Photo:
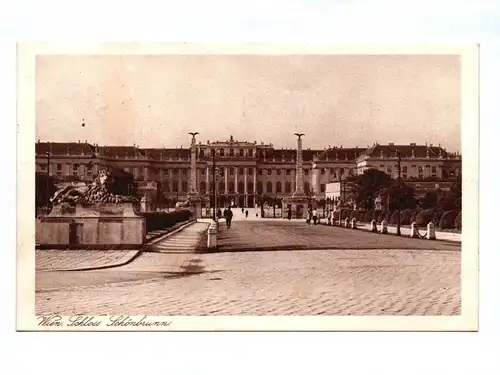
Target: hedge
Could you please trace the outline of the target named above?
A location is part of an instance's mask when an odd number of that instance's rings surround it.
[[[373,210],[369,210],[365,213],[364,217],[364,221],[367,222],[371,222],[374,218],[375,214]]]
[[[413,210],[407,209],[403,211],[401,217],[401,225],[408,225],[412,224],[410,222],[412,211]]]
[[[463,229],[462,228],[462,212],[460,211],[457,215],[455,219],[455,228],[459,230]]]
[[[384,210],[382,211],[378,214],[378,215],[376,219],[377,223],[381,223],[385,218],[387,214],[388,213]]]
[[[458,214],[456,211],[446,211],[441,217],[439,224],[439,228],[442,229],[451,229],[454,227],[454,223],[456,218]]]
[[[182,209],[169,212],[144,212],[139,215],[145,217],[146,221],[146,231],[148,232],[161,229],[169,228],[180,222],[188,221],[192,216],[192,212],[187,209]]]
[[[443,212],[441,211],[435,211],[435,213],[433,215],[432,221],[435,226],[439,225],[440,219],[443,214]]]
[[[343,209],[341,212],[342,217],[341,217],[343,221],[345,218],[349,218],[350,214],[352,210],[350,209]]]
[[[388,224],[397,224],[397,221],[398,215],[397,211],[396,211],[392,213],[388,222],[390,223]],[[401,216],[401,211],[400,214]]]
[[[420,212],[416,215],[415,221],[418,226],[427,226],[427,224],[433,220],[433,216],[435,212],[435,209],[427,209]]]

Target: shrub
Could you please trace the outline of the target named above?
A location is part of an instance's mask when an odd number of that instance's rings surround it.
[[[400,221],[402,226],[403,225],[409,225],[410,223],[411,213],[412,211],[408,209],[402,211]]]
[[[343,209],[341,212],[342,217],[341,215],[342,220],[346,219],[344,218],[349,218],[350,214],[352,210],[348,209]]]
[[[435,211],[433,215],[432,221],[435,226],[439,225],[440,219],[443,213],[442,211]]]
[[[462,212],[460,211],[457,215],[455,219],[455,228],[459,230],[463,229],[462,228]]]
[[[365,213],[364,220],[366,222],[371,222],[374,218],[375,214],[373,210],[369,210]]]
[[[383,210],[383,211],[380,212],[376,219],[377,222],[380,223],[384,220],[387,214],[387,212]]]
[[[145,217],[146,225],[146,231],[148,232],[161,229],[169,228],[180,222],[184,222],[192,218],[192,211],[185,209],[181,209],[170,212],[144,212],[139,215]]]
[[[392,213],[388,221],[389,224],[397,224],[397,221],[398,215],[397,211],[393,212]],[[401,211],[400,214],[401,216]]]
[[[377,220],[379,215],[380,215],[382,211],[380,210],[374,210],[374,212],[373,219]]]
[[[349,218],[351,219],[349,220],[356,219],[356,221],[358,221],[359,211],[355,210],[352,210],[352,211]]]
[[[447,211],[441,216],[439,224],[440,229],[451,229],[454,227],[454,223],[458,213],[455,211]]]
[[[333,218],[336,220],[340,219],[339,218],[339,211],[334,211],[333,214]]]
[[[391,216],[393,212],[394,211],[388,211],[385,216],[384,219],[388,224],[390,221]]]
[[[430,222],[432,221],[435,210],[436,209],[427,209],[420,212],[416,215],[415,221],[418,226],[425,226]]]
[[[365,215],[366,211],[362,210],[360,210],[358,214],[358,219],[356,220],[361,221],[365,221]]]

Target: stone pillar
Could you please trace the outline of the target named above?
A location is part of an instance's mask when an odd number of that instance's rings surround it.
[[[191,148],[191,155],[190,176],[189,193],[192,195],[198,195],[197,188],[196,177],[196,142],[195,133],[192,133]]]
[[[225,187],[225,195],[229,194],[228,193],[228,169],[229,169],[228,167],[224,167],[224,171]]]
[[[312,171],[312,177],[311,181],[312,189],[316,197],[318,197],[320,193],[320,170],[317,164],[313,162]]]
[[[257,202],[256,201],[257,183],[257,168],[254,168],[253,179],[253,193],[254,197],[253,202],[255,208]]]
[[[381,233],[384,234],[388,234],[387,221],[385,220],[383,220],[381,224],[382,228],[381,226]]]
[[[296,174],[296,188],[294,194],[293,192],[293,196],[300,196],[304,195],[304,189],[303,172],[302,149],[302,141],[301,136],[303,135],[298,135],[297,146],[297,151]]]
[[[235,195],[235,206],[239,206],[239,199],[238,182],[238,167],[235,167],[235,191],[234,189]]]
[[[206,169],[206,192],[209,193],[211,189],[210,184],[210,167],[207,166]]]
[[[435,228],[433,223],[431,222],[429,222],[427,226],[427,239],[431,240],[435,240],[436,239]]]
[[[244,170],[244,195],[245,193],[244,203],[245,207],[248,207],[248,195],[247,178],[247,169],[246,167],[242,170]]]

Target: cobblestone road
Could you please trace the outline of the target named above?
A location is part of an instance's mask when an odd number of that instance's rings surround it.
[[[395,247],[358,250],[363,242],[356,243],[348,233],[354,232],[339,228],[324,228],[334,231],[337,243],[343,243],[345,247],[355,242],[354,249],[229,252],[211,254],[179,253],[144,253],[126,266],[100,271],[70,272],[53,272],[37,271],[36,314],[153,315],[451,315],[460,314],[460,247],[449,247],[447,243],[432,244],[434,251],[416,247],[412,251]],[[325,241],[321,233],[310,234],[321,227],[303,229],[303,223],[294,225],[279,225],[268,230],[287,236],[291,244],[304,233],[313,241]],[[251,235],[261,231],[254,223],[236,224],[227,232]],[[258,238],[263,247],[266,242],[283,244],[278,235],[271,238],[265,232]],[[398,239],[417,244],[420,240]],[[363,233],[369,236],[380,236],[369,233]]]

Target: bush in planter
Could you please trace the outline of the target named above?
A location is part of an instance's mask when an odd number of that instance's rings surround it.
[[[391,216],[394,211],[388,211],[385,216],[384,219],[388,224],[390,221]]]
[[[356,219],[357,222],[358,220],[358,218],[357,217],[359,213],[357,210],[352,210],[349,216],[349,218],[350,220],[355,219]]]
[[[443,213],[442,211],[435,211],[433,215],[432,222],[435,226],[439,225],[440,219]]]
[[[377,223],[381,223],[385,218],[387,214],[387,211],[383,210],[384,211],[381,211],[378,215],[376,219]]]
[[[412,211],[407,209],[408,210],[403,210],[402,212],[400,221],[401,225],[408,225],[410,224],[410,220]]]
[[[435,213],[435,209],[427,209],[420,212],[416,215],[416,217],[415,221],[418,226],[427,226],[428,223],[432,221],[434,213]]]
[[[457,211],[447,211],[441,216],[439,224],[439,228],[442,229],[451,229],[454,227],[454,223],[458,213]]]
[[[341,212],[342,218],[341,216],[342,220],[345,220],[347,217],[348,219],[352,210],[348,209],[343,209]]]
[[[388,221],[390,225],[391,224],[393,225],[397,224],[397,221],[398,215],[397,211],[395,211],[391,213],[390,218]],[[402,215],[402,214],[400,211],[400,219]]]
[[[369,210],[365,213],[364,220],[366,222],[371,222],[374,218],[375,214],[373,210]]]
[[[462,212],[460,211],[457,215],[455,219],[455,227],[457,230],[461,230],[462,228]]]
[[[170,212],[144,212],[139,215],[145,217],[146,225],[146,231],[148,232],[161,229],[169,228],[180,222],[188,221],[192,216],[192,212],[187,209],[183,209]]]
[[[339,218],[339,211],[334,211],[333,214],[333,218],[336,220],[340,219]]]
[[[357,221],[359,222],[363,222],[364,220],[365,211],[361,210],[359,212],[358,210]]]

